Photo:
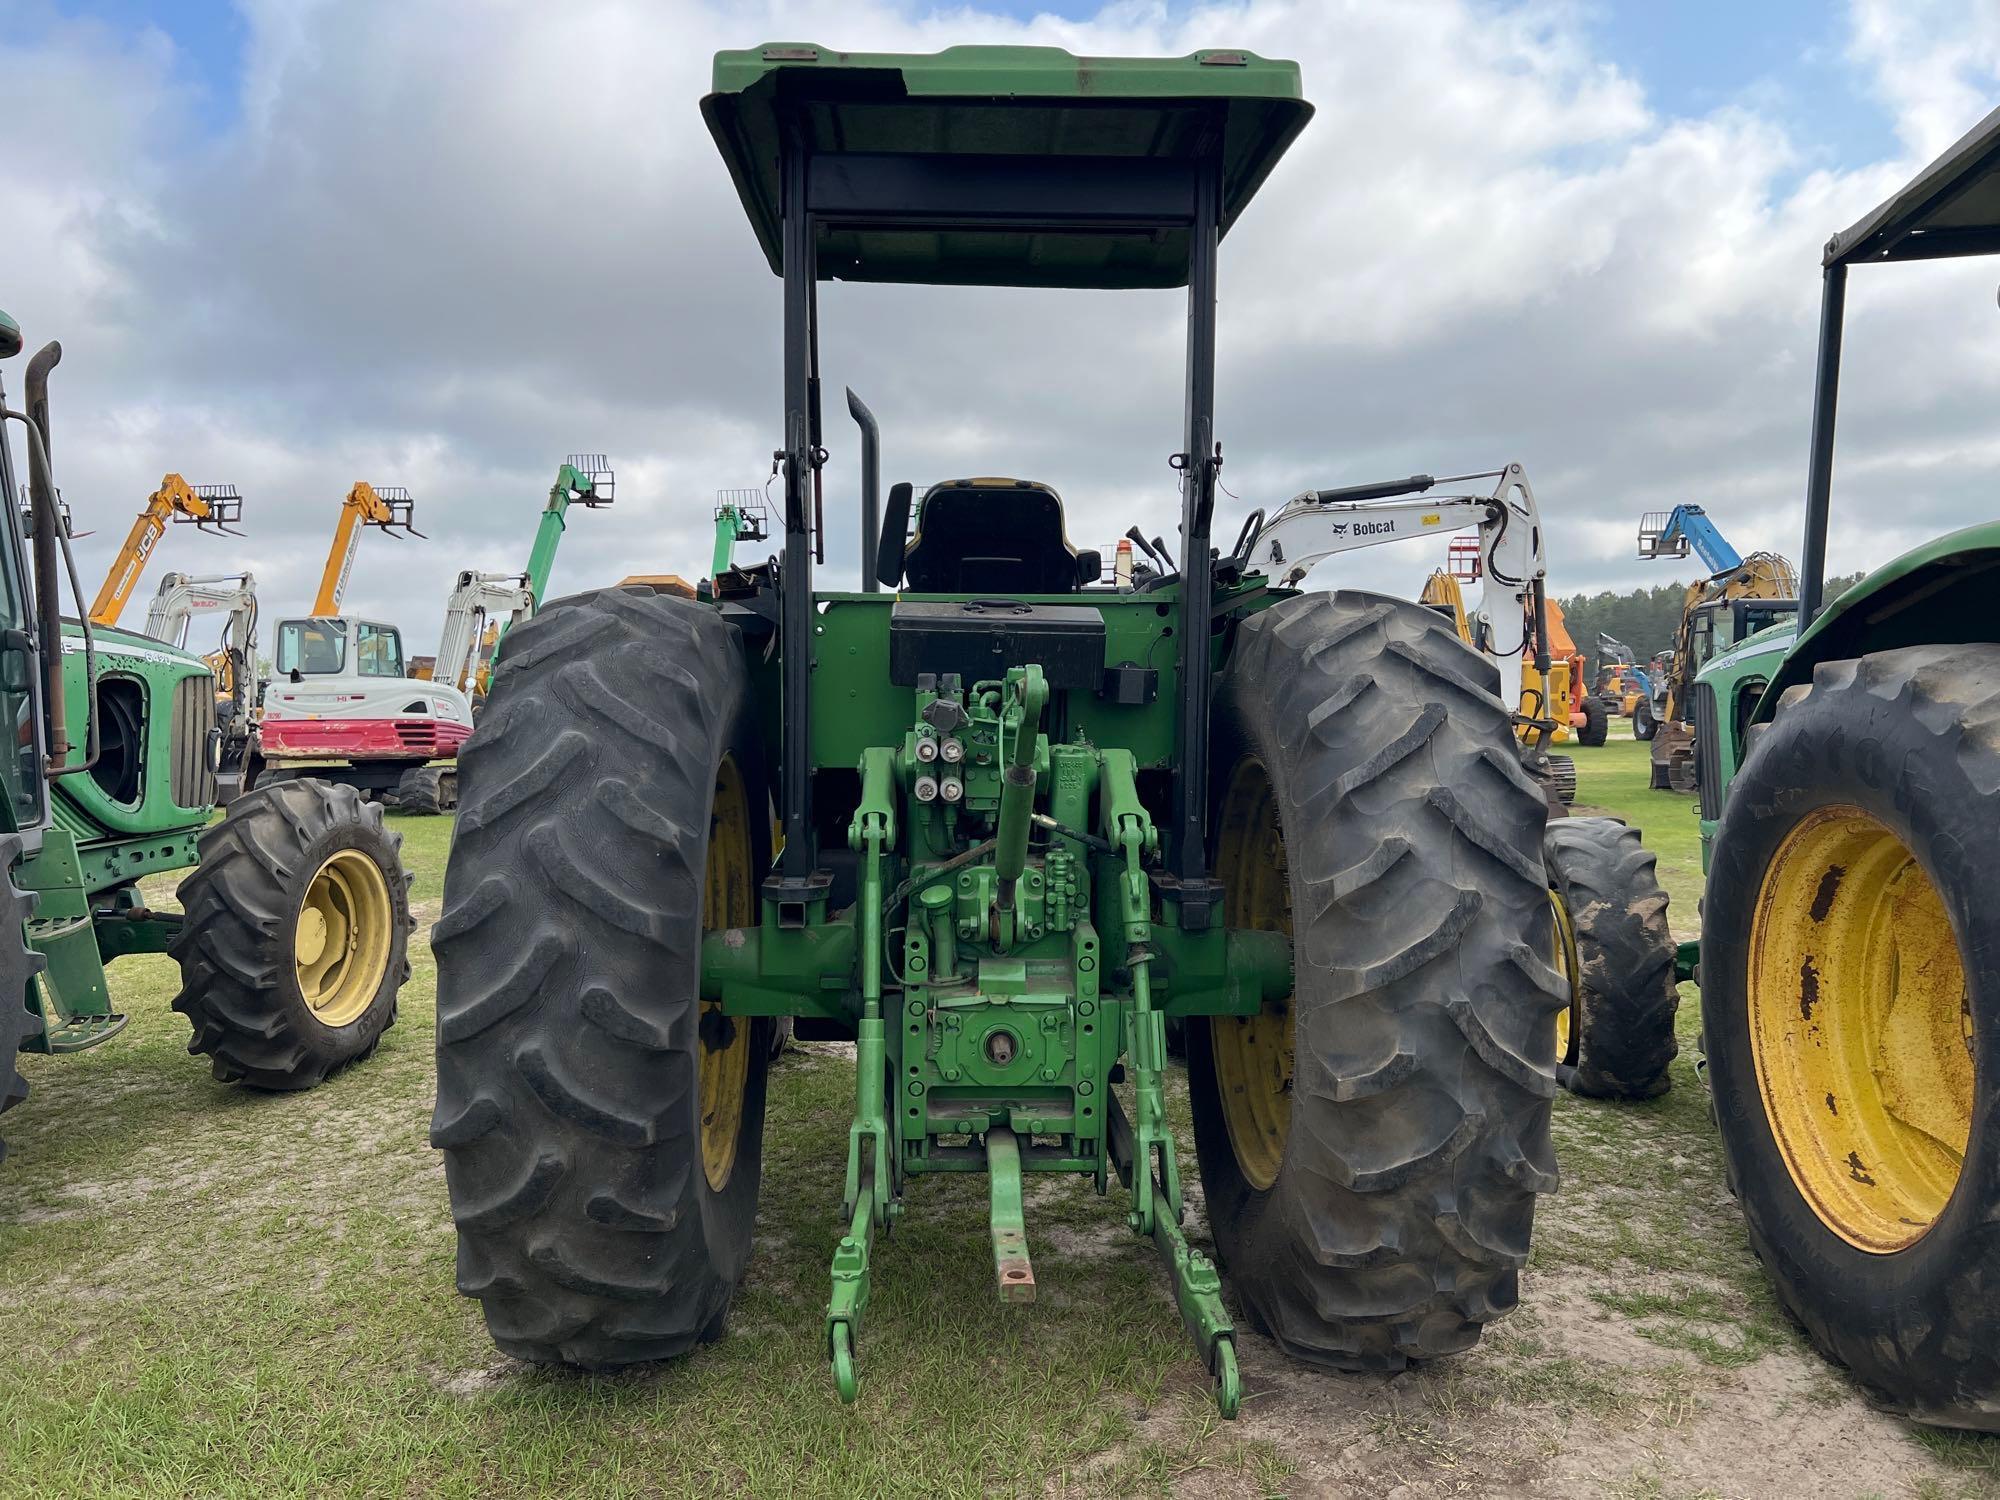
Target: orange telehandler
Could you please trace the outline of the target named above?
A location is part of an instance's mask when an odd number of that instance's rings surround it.
[[[217,534],[242,535],[230,528],[241,516],[242,497],[233,485],[190,485],[179,473],[168,473],[148,498],[111,567],[91,607],[89,618],[94,626],[115,627],[151,555],[170,522],[189,524]]]

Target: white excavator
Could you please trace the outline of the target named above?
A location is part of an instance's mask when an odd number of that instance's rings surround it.
[[[217,719],[210,759],[218,777],[218,803],[225,803],[243,790],[243,769],[257,714],[257,637],[258,603],[253,574],[189,575],[175,572],[166,574],[149,605],[144,634],[166,644],[185,650],[196,620],[221,623],[217,648],[203,655],[216,680]]]
[[[431,680],[452,686],[477,702],[483,697],[497,645],[507,628],[532,616],[538,600],[525,575],[462,571],[448,600],[444,627],[436,659],[431,671]]]
[[[604,453],[571,453],[559,469],[539,518],[526,569],[518,573],[460,571],[448,603],[438,654],[430,670],[431,680],[459,689],[475,703],[484,698],[500,648],[509,630],[532,616],[546,597],[554,560],[567,527],[567,516],[572,504],[594,510],[611,504],[615,496],[615,473]]]
[[[418,678],[409,669],[400,630],[394,625],[340,612],[362,529],[371,526],[390,536],[415,535],[412,499],[406,489],[359,482],[345,496],[311,615],[277,622],[273,680],[265,687],[257,729],[245,756],[245,783],[304,776],[355,786],[366,795],[392,799],[405,811],[432,813],[450,809],[456,801],[455,753],[472,731],[471,703],[455,687]]]
[[[1247,570],[1261,571],[1286,586],[1296,585],[1312,567],[1333,555],[1389,543],[1477,529],[1481,594],[1468,614],[1475,648],[1493,660],[1500,670],[1502,702],[1520,704],[1523,657],[1532,651],[1541,674],[1548,673],[1545,590],[1546,566],[1542,527],[1533,489],[1520,463],[1511,463],[1501,468],[1439,478],[1427,475],[1342,488],[1301,492],[1267,519],[1255,512],[1244,528],[1246,543],[1239,553]],[[1439,486],[1475,482],[1492,481],[1487,492],[1433,493]]]

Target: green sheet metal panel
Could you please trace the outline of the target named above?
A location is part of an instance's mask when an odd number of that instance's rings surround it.
[[[210,670],[201,657],[130,630],[99,626],[92,629],[99,685],[125,683],[137,689],[143,709],[136,722],[141,741],[125,751],[138,759],[137,800],[117,801],[93,773],[69,775],[54,783],[51,805],[53,820],[86,846],[105,840],[161,838],[206,822],[209,807],[183,808],[174,801],[173,706],[177,684],[191,676],[212,682]],[[64,620],[62,644],[67,721],[73,746],[67,764],[82,763],[90,708],[81,631],[72,620]],[[100,724],[106,766],[114,752],[106,724]]]
[[[1222,172],[1222,229],[1225,233],[1310,116],[1296,63],[1214,48],[1173,59],[1080,57],[1055,47],[960,46],[934,54],[843,53],[809,44],[773,44],[716,54],[713,91],[701,106],[771,268],[780,271],[780,121],[788,111],[801,121],[814,156],[873,155],[982,159],[1057,158],[1115,163],[1188,162],[1214,153]],[[1185,233],[1123,229],[1029,233],[989,227],[958,227],[926,232],[870,232],[834,227],[821,235],[821,277],[927,283],[1124,287],[1175,286],[1187,280]]]
[[[815,626],[812,746],[814,769],[853,769],[867,745],[882,742],[882,725],[907,723],[911,712],[911,689],[892,684],[889,672],[889,627],[891,610],[899,597],[920,600],[949,596],[840,593],[819,593]],[[1133,664],[1158,672],[1156,696],[1144,705],[1121,705],[1084,692],[1066,695],[1068,728],[1092,743],[1117,745],[1130,751],[1141,769],[1161,769],[1172,765],[1178,657],[1170,642],[1178,614],[1172,589],[1140,595],[1090,591],[1076,594],[1008,596],[1029,603],[1092,606],[1105,617],[1105,665]]]
[[[1778,698],[1789,686],[1809,681],[1815,663],[1919,644],[1945,644],[2000,641],[2000,619],[1991,608],[1996,587],[2000,587],[2000,522],[1985,522],[1934,538],[1877,569],[1821,612],[1790,651],[1759,704],[1757,720],[1770,720]]]

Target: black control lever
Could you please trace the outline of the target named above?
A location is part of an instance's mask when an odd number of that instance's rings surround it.
[[[1166,554],[1163,540],[1157,538],[1150,541],[1142,535],[1136,525],[1128,529],[1126,535],[1148,558],[1162,575],[1176,571]]]

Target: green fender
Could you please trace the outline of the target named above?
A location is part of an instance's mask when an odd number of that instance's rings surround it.
[[[1757,705],[1755,723],[1770,720],[1780,695],[1790,686],[1809,681],[1818,662],[1853,658],[1871,652],[1916,645],[2000,641],[2000,612],[1996,612],[1993,591],[2000,582],[2000,522],[1987,522],[1937,537],[1876,570],[1821,613],[1788,654]]]
[[[1989,522],[1937,537],[1876,570],[1821,612],[1804,636],[1795,639],[1791,625],[1774,626],[1752,636],[1707,664],[1696,679],[1713,691],[1720,737],[1710,763],[1721,775],[1713,794],[1704,786],[1700,807],[1703,864],[1706,868],[1721,809],[1744,756],[1743,732],[1752,724],[1769,722],[1785,689],[1810,680],[1817,664],[1903,646],[2000,640],[2000,615],[1991,602],[2000,580],[2000,522]],[[1748,715],[1739,712],[1739,695],[1756,690],[1759,681],[1766,683]]]

